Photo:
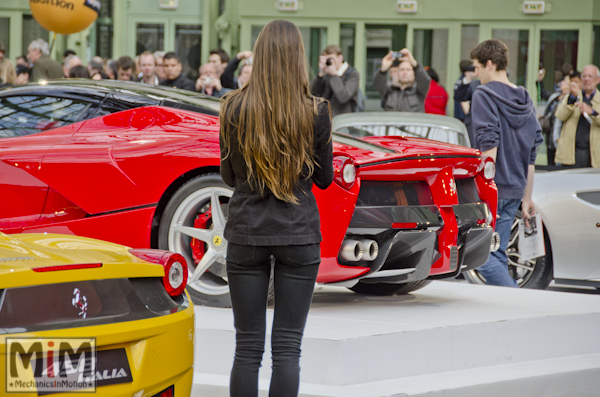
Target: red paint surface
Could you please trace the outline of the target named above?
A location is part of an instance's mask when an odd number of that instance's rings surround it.
[[[145,107],[117,113],[30,136],[0,140],[0,232],[47,232],[73,234],[100,239],[136,248],[150,248],[151,230],[155,209],[168,187],[186,173],[219,166],[218,118],[181,110],[157,107]],[[379,147],[393,149],[395,153],[334,144],[334,151],[353,158],[357,166],[357,181],[348,191],[335,183],[323,191],[315,187],[314,192],[320,212],[323,241],[321,248],[322,261],[318,278],[318,282],[333,282],[354,278],[367,272],[369,268],[338,265],[337,256],[355,208],[361,180],[386,181],[419,180],[429,183],[434,203],[439,206],[446,226],[438,232],[439,250],[443,257],[433,266],[432,274],[450,273],[449,262],[450,247],[456,245],[458,231],[451,205],[457,204],[456,193],[451,190],[454,178],[475,177],[481,199],[487,203],[496,218],[496,187],[477,175],[483,166],[477,150],[416,138],[388,137],[364,139]],[[430,158],[441,155],[447,158]]]

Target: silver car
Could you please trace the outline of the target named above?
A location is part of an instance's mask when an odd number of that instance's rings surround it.
[[[465,125],[460,121],[452,117],[421,113],[395,112],[359,112],[339,115],[333,118],[333,130],[348,134],[356,137],[379,136],[401,136],[427,138],[437,141],[471,147],[469,137]]]
[[[545,289],[554,278],[556,284],[591,286],[600,289],[600,169],[582,168],[548,172],[539,172],[535,174],[533,198],[537,211],[542,215],[546,254],[545,256],[523,263],[519,263],[517,223],[521,215],[519,211],[515,220],[507,253],[509,257],[509,272],[522,288]],[[476,283],[484,283],[484,279],[476,269],[464,274],[469,281]]]

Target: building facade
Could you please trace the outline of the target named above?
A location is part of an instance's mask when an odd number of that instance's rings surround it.
[[[368,109],[376,109],[380,100],[372,88],[372,77],[387,51],[409,48],[419,62],[434,68],[440,76],[440,81],[450,93],[454,81],[460,76],[459,61],[468,57],[471,50],[479,41],[498,37],[508,45],[510,53],[509,76],[514,83],[525,86],[535,99],[538,95],[536,85],[541,67],[546,71],[543,83],[548,91],[555,85],[555,72],[568,62],[579,70],[588,63],[600,64],[600,0],[579,0],[575,3],[566,0],[540,1],[506,0],[502,1],[480,0],[418,0],[414,1],[378,0],[368,2],[357,0],[101,0],[102,10],[98,20],[83,32],[65,37],[58,35],[52,54],[59,61],[64,48],[72,48],[85,60],[95,55],[111,58],[127,55],[134,56],[145,50],[175,51],[182,59],[186,73],[193,75],[200,64],[207,61],[210,49],[220,46],[231,53],[251,49],[262,27],[273,19],[288,19],[300,26],[310,67],[315,71],[321,50],[328,44],[340,44],[347,60],[358,69],[362,76],[361,85],[369,100]],[[13,59],[25,52],[29,42],[39,37],[52,40],[53,34],[40,28],[30,14],[28,0],[3,0],[0,4],[0,38],[8,47],[9,56]]]

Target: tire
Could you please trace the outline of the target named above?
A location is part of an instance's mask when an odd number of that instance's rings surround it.
[[[419,281],[410,282],[402,284],[392,284],[386,283],[368,284],[360,282],[354,286],[349,288],[353,291],[360,294],[381,296],[400,295],[407,294],[422,288],[430,284],[432,280],[421,280]]]
[[[227,242],[224,237],[223,233],[228,212],[228,202],[233,193],[233,189],[225,184],[218,174],[211,173],[193,178],[178,189],[169,201],[161,217],[159,225],[159,237],[158,242],[159,248],[182,254],[188,263],[188,283],[187,290],[194,304],[216,307],[231,307],[231,302],[226,270],[226,262]],[[268,302],[272,304],[274,295],[273,278],[273,269],[272,267],[269,288]],[[219,212],[217,222],[215,222],[212,202],[215,198],[219,200]],[[204,266],[205,270],[194,279],[194,273],[198,265]]]
[[[225,258],[226,260],[227,243],[223,236],[223,232],[227,215],[227,204],[233,193],[232,189],[224,183],[218,174],[207,174],[191,179],[178,189],[169,201],[161,217],[159,226],[158,241],[159,249],[167,250],[181,254],[185,257],[189,269],[187,291],[195,304],[217,307],[232,307],[227,279]],[[217,222],[213,213],[213,203],[216,198],[219,202]],[[203,217],[205,222],[204,227],[197,228],[197,220]],[[204,270],[194,278],[194,273],[200,264]]]
[[[553,268],[552,249],[547,232],[544,227],[544,239],[546,255],[529,261],[524,264],[518,263],[518,223],[522,216],[521,212],[519,209],[516,213],[515,219],[511,228],[511,235],[509,245],[507,249],[508,259],[508,271],[512,278],[516,280],[519,288],[538,289],[546,289],[553,279]],[[471,283],[478,284],[485,284],[485,279],[476,269],[468,272],[464,273],[464,277]]]

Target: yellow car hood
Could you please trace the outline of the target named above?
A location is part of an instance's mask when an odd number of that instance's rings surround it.
[[[55,234],[24,234],[8,235],[0,232],[0,289],[32,285],[98,279],[142,277],[162,277],[165,269],[160,265],[152,264],[137,258],[128,252],[128,247],[88,238],[75,236]],[[89,264],[92,263],[101,263],[103,267],[88,269],[64,270],[44,272],[35,272],[31,269],[63,265],[80,264]]]

